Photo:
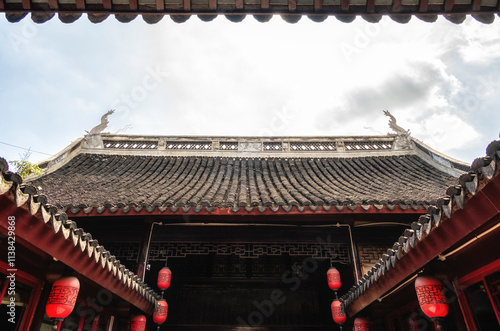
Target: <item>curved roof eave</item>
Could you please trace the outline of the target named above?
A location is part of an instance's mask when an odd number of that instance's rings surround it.
[[[397,139],[397,135],[344,137],[183,137],[116,135],[103,134],[96,138],[78,140],[53,157],[39,164],[44,170],[42,177],[29,179],[47,193],[53,203],[74,215],[154,214],[159,215],[246,215],[310,213],[318,214],[363,213],[423,212],[436,197],[431,186],[444,187],[448,185],[469,167],[436,152],[419,142],[407,141],[406,145]],[[93,193],[95,187],[102,187]]]

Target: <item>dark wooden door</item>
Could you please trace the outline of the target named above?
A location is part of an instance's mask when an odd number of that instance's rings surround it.
[[[258,258],[240,258],[235,256],[210,254],[169,259],[169,265],[173,273],[171,288],[166,291],[165,297],[169,305],[169,316],[165,326],[170,330],[202,330],[235,331],[324,330],[332,326],[330,306],[333,296],[326,283],[326,272],[330,263],[325,260],[315,260],[309,257],[271,256],[262,256]],[[155,261],[152,265],[150,275],[154,276],[163,264]]]

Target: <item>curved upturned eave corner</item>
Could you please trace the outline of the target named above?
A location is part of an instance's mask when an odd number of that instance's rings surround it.
[[[16,242],[26,241],[41,251],[62,262],[91,281],[108,290],[134,305],[138,308],[148,313],[153,313],[156,302],[161,297],[155,292],[135,274],[129,270],[109,251],[99,244],[98,240],[78,226],[74,221],[68,219],[67,215],[48,203],[46,197],[38,192],[37,188],[23,182],[22,178],[17,174],[10,172],[7,161],[0,157],[0,209],[6,213],[0,221],[0,226],[7,228],[7,215],[16,213]]]
[[[486,150],[486,156],[478,158],[473,162],[469,171],[461,175],[455,184],[446,189],[436,205],[429,208],[427,214],[421,216],[412,223],[410,228],[405,230],[398,239],[369,271],[340,298],[344,305],[349,316],[353,316],[372,303],[385,295],[390,295],[391,291],[407,284],[418,271],[428,262],[438,257],[466,236],[475,231],[495,217],[500,209],[500,202],[497,198],[500,193],[500,140],[490,142]],[[449,236],[450,228],[461,229],[460,235]],[[469,217],[471,213],[479,216],[474,218]]]

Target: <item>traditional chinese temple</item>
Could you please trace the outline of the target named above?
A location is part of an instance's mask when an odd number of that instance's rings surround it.
[[[167,265],[172,273],[171,286],[163,293],[168,305],[168,318],[159,330],[254,331],[336,330],[330,305],[336,296],[327,283],[326,272],[334,266],[343,280],[337,296],[348,317],[343,328],[352,329],[355,317],[365,317],[370,330],[435,330],[435,323],[420,309],[413,283],[419,275],[431,275],[442,283],[448,309],[442,324],[446,330],[500,330],[500,258],[498,251],[500,208],[500,140],[488,145],[485,157],[479,158],[470,166],[434,150],[397,125],[390,113],[393,133],[379,136],[321,137],[224,137],[119,135],[103,133],[109,114],[103,116],[101,124],[54,156],[40,163],[43,175],[26,179],[26,185],[1,162],[1,234],[8,235],[8,216],[16,216],[17,287],[25,290],[16,311],[21,318],[16,330],[38,330],[47,323],[43,308],[52,282],[62,275],[72,274],[82,282],[79,299],[83,306],[60,324],[60,330],[70,330],[69,323],[77,323],[77,330],[127,330],[131,315],[145,314],[149,331],[156,328],[150,316],[160,296],[156,282],[159,272]],[[10,267],[3,256],[0,265],[5,290]],[[90,298],[101,298],[101,310],[89,318],[84,311],[97,312]]]

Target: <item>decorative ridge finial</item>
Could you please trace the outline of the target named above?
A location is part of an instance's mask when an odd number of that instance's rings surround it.
[[[112,115],[116,111],[113,109],[105,113],[101,118],[101,123],[96,126],[92,128],[90,132],[86,131],[88,133],[84,137],[83,148],[103,148],[103,144],[102,142],[101,135],[102,131],[106,128],[109,123],[108,116]]]
[[[396,118],[388,111],[384,110],[383,112],[385,116],[389,117],[389,126],[395,133],[388,135],[395,135],[394,144],[394,149],[398,150],[405,149],[412,149],[413,147],[410,130],[406,130],[397,124]]]

